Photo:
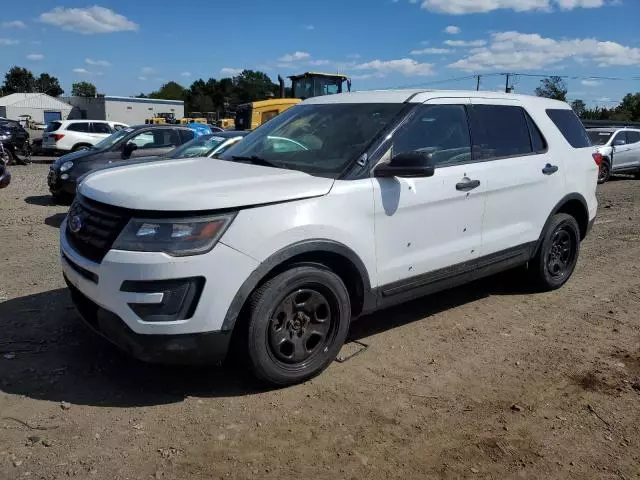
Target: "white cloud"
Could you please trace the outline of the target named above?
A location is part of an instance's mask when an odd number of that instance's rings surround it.
[[[221,75],[233,76],[231,77],[236,76],[241,74],[243,70],[244,69],[238,68],[225,67],[220,70]]]
[[[454,50],[442,48],[427,48],[423,49],[412,50],[410,55],[442,55],[447,54],[452,52]]]
[[[485,46],[487,42],[484,40],[474,40],[470,41],[458,40],[446,40],[443,44],[453,47],[467,47],[472,48]]]
[[[27,59],[33,61],[40,61],[44,59],[44,55],[40,54],[30,54],[26,56]]]
[[[581,81],[581,84],[588,87],[593,87],[600,86],[602,83],[600,81],[588,79],[586,79]]]
[[[433,68],[435,64],[427,63],[420,63],[413,59],[405,58],[393,60],[383,61],[378,59],[357,65],[353,67],[356,70],[372,70],[377,72],[381,76],[385,76],[390,73],[400,73],[406,76],[428,76],[434,74]]]
[[[144,67],[142,68],[141,69],[141,73],[147,75],[148,75],[152,74],[156,72],[155,68],[151,67]]]
[[[375,77],[377,75],[371,74],[363,74],[359,75],[352,75],[350,78],[353,80],[363,80]]]
[[[109,33],[127,31],[137,31],[139,27],[138,25],[124,16],[106,8],[95,5],[87,8],[67,8],[57,7],[49,12],[41,14],[39,18],[41,22],[53,25],[61,28],[65,30],[85,34]]]
[[[571,10],[577,8],[598,8],[608,4],[614,4],[615,0],[611,1],[607,0],[422,0],[421,4],[421,8],[438,13],[442,13],[460,15],[464,14],[489,12],[500,9],[510,9],[517,12],[536,11],[550,12],[556,9],[567,10]]]
[[[143,76],[139,76],[138,79],[138,80],[145,81],[147,80],[147,78]]]
[[[183,77],[191,77],[191,72],[186,71],[179,74]]]
[[[84,68],[75,68],[71,71],[73,71],[73,73],[82,74],[89,74],[90,72]]]
[[[279,61],[287,63],[288,62],[289,62],[310,58],[311,56],[310,54],[306,52],[296,51],[295,53],[291,54],[287,54],[280,58],[279,57]]]
[[[616,65],[621,66],[640,65],[640,48],[627,47],[617,43],[608,41],[599,41],[595,39],[567,39],[557,40],[543,37],[538,34],[525,34],[512,31],[492,34],[492,41],[488,46],[471,50],[469,55],[449,65],[452,68],[468,71],[511,70],[530,70],[553,66],[557,68],[563,61],[573,60],[582,64],[592,63],[602,67]]]
[[[108,67],[111,66],[110,62],[109,62],[105,60],[94,60],[86,57],[85,62],[87,65],[98,66]]]
[[[317,66],[323,66],[331,64],[332,62],[328,60],[322,59],[318,59],[320,60],[314,60],[307,62],[310,64],[308,65]]]
[[[357,53],[354,53],[346,55],[346,58],[353,59],[357,59],[361,58],[361,55]]]
[[[461,29],[460,27],[451,25],[452,26],[447,26],[444,31],[445,31],[445,33],[454,35],[457,34],[461,33]]]
[[[6,28],[26,28],[26,24],[23,21],[17,20],[13,21],[5,21],[0,24],[1,27]]]
[[[20,43],[18,40],[2,38],[0,38],[0,46],[7,46],[16,45]]]
[[[315,29],[315,26],[310,24],[309,25],[305,25],[305,29],[310,31]]]

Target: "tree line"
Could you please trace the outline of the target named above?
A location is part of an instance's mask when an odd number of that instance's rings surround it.
[[[65,93],[60,84],[58,78],[45,72],[36,77],[30,70],[17,66],[13,66],[5,75],[4,82],[0,87],[0,97],[15,93],[43,93],[57,98]],[[95,97],[97,94],[96,86],[88,82],[78,82],[72,84],[72,90],[71,95],[76,96]]]
[[[611,108],[601,107],[588,108],[585,102],[581,99],[572,100],[571,105],[576,114],[583,120],[601,120],[624,121],[640,121],[640,93],[628,93],[617,106]],[[541,80],[540,85],[535,92],[537,96],[549,98],[563,101],[567,101],[568,87],[561,77],[553,76]]]

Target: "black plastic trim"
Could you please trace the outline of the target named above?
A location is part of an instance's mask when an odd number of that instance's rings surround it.
[[[77,273],[84,278],[96,284],[100,283],[99,282],[99,276],[96,274],[88,270],[81,267],[72,261],[68,256],[63,253],[62,256],[64,260],[69,266],[71,268]]]
[[[340,255],[351,261],[358,271],[363,285],[364,299],[363,312],[375,311],[376,297],[370,293],[372,291],[368,272],[363,262],[355,252],[343,244],[331,240],[319,239],[310,239],[293,244],[278,251],[259,265],[238,290],[225,316],[221,331],[232,331],[237,319],[246,301],[254,290],[269,273],[280,265],[294,257],[307,253],[331,253]]]
[[[440,269],[421,275],[413,277],[379,287],[380,307],[384,307],[433,293],[475,280],[516,266],[526,264],[532,257],[537,242],[530,242],[525,244],[495,253],[476,259]]]
[[[573,200],[577,200],[581,203],[585,210],[588,218],[589,214],[589,211],[587,203],[585,199],[581,194],[577,193],[571,193],[562,198],[556,205],[553,209],[549,215],[541,232],[535,248],[534,255],[538,252],[541,246],[546,232],[553,216],[559,212],[568,202]],[[587,226],[587,234],[589,230]],[[580,219],[576,219],[577,222]],[[582,237],[586,236],[586,234]]]

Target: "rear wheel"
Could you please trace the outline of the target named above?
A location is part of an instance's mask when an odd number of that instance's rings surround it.
[[[90,145],[82,144],[78,145],[75,145],[72,150],[74,152],[81,151],[85,151],[90,149],[91,147]]]
[[[578,259],[580,247],[580,230],[575,218],[567,214],[561,213],[553,216],[544,236],[538,252],[534,259],[529,264],[529,273],[536,286],[543,291],[555,290],[563,286],[569,279],[573,273]]]
[[[611,171],[611,167],[609,161],[605,159],[601,164],[599,168],[598,183],[598,184],[602,184],[606,182],[610,179]]]
[[[31,163],[31,149],[29,145],[24,145],[23,147],[14,149],[12,152],[12,155],[15,163],[21,165],[27,165]]]
[[[333,272],[318,266],[298,266],[279,274],[255,291],[250,300],[247,346],[251,370],[260,379],[268,383],[281,386],[295,384],[306,380],[322,372],[334,359],[345,341],[349,329],[351,307],[348,292],[342,280]]]

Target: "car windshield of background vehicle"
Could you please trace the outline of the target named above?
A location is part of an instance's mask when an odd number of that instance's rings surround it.
[[[587,131],[587,132],[592,144],[598,146],[605,145],[609,140],[614,132],[598,131]]]
[[[256,163],[269,164],[275,167],[298,170],[308,173],[335,178],[362,153],[372,141],[404,108],[404,104],[316,104],[295,106],[272,119],[218,158],[231,161],[252,161]]]
[[[99,150],[108,149],[114,145],[124,137],[129,135],[133,130],[131,129],[124,129],[112,134],[94,146],[94,148]]]
[[[225,138],[213,135],[203,135],[185,144],[171,153],[170,157],[174,159],[186,158],[205,157],[210,153],[225,140]]]

